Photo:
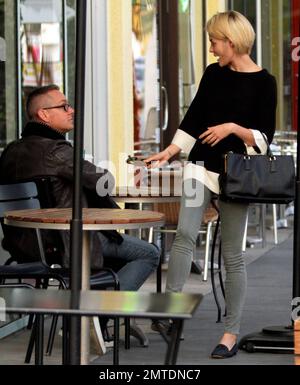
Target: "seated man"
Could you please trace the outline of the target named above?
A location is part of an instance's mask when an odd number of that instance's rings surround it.
[[[73,157],[73,146],[66,140],[64,135],[73,129],[74,110],[56,85],[51,85],[35,89],[28,97],[26,108],[29,120],[22,133],[22,138],[9,144],[4,151],[0,160],[0,167],[1,183],[11,183],[29,180],[39,177],[49,177],[51,181],[51,193],[55,207],[65,208],[72,207]],[[159,253],[155,246],[136,238],[113,231],[97,231],[92,234],[91,267],[95,269],[103,267],[103,261],[106,257],[111,259],[116,258],[122,260],[123,266],[118,272],[121,290],[132,291],[138,290],[148,277],[157,267],[159,260]],[[113,176],[106,170],[97,168],[90,162],[84,160],[83,171],[83,207],[114,208],[119,206],[107,195],[101,198],[96,192],[96,186],[99,179],[103,176],[108,180],[113,180]],[[5,242],[7,246],[21,252],[28,262],[35,259],[36,240],[27,236],[14,236]],[[62,263],[64,267],[69,267],[69,232],[60,232],[62,248]],[[51,231],[46,238],[51,237]]]

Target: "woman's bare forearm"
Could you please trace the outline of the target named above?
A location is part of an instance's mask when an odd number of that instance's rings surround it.
[[[236,135],[237,136],[241,139],[242,139],[244,143],[245,143],[249,146],[255,146],[256,144],[254,136],[251,130],[243,127],[234,123],[231,123],[232,134]]]

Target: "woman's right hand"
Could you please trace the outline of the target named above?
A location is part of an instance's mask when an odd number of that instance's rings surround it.
[[[148,165],[148,168],[156,168],[161,166],[165,164],[169,161],[169,159],[175,155],[179,152],[180,152],[180,148],[173,144],[169,146],[165,149],[165,150],[144,160]]]

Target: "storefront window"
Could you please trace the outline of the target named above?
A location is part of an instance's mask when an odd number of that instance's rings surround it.
[[[27,95],[33,88],[54,83],[56,84],[63,90],[64,86],[63,67],[63,31],[62,4],[62,0],[20,0],[20,27],[21,49],[21,56],[22,90],[23,100],[26,100]],[[26,118],[23,111],[23,123]]]
[[[256,16],[258,12],[262,15],[260,24],[261,30],[261,47],[256,47],[261,50],[262,61],[261,65],[269,70],[277,79],[278,91],[277,131],[288,132],[296,129],[292,123],[292,79],[293,75],[292,71],[291,50],[291,28],[292,12],[290,0],[262,0],[259,3],[260,7],[259,11],[256,7],[256,2],[252,0],[234,0],[230,1],[230,7],[246,15],[256,28]]]
[[[22,113],[22,125],[26,120],[24,109],[24,103],[28,94],[33,88],[50,84],[57,84],[63,92],[70,93],[70,102],[72,103],[74,98],[75,58],[75,19],[76,13],[75,8],[76,0],[20,0],[20,38],[21,60],[21,80],[22,102],[23,106]],[[70,91],[68,85],[71,85]]]
[[[262,3],[262,48],[263,66],[267,67],[276,77],[278,86],[278,102],[277,129],[284,132],[293,130],[292,123],[291,86],[292,75],[291,56],[291,9],[289,0],[277,1],[264,0]]]
[[[0,154],[8,143],[18,138],[26,120],[24,103],[29,92],[35,87],[55,83],[67,94],[70,103],[74,103],[75,65],[75,19],[76,13],[75,8],[76,0],[0,0]],[[2,264],[9,258],[9,254],[0,247],[0,263]],[[2,231],[0,226],[0,243],[2,238]],[[8,316],[6,323],[14,319]],[[0,322],[0,328],[5,324]]]
[[[180,120],[182,120],[190,105],[194,97],[196,91],[195,76],[194,54],[193,50],[192,33],[191,10],[191,4],[190,0],[179,0],[179,70],[179,78]]]
[[[74,106],[75,98],[75,81],[76,47],[76,0],[66,0],[65,17],[65,26],[66,30],[65,31],[64,42],[66,54],[65,61],[66,59],[65,68],[65,91],[68,97],[69,102]]]
[[[14,2],[10,0],[0,0],[0,153],[3,149],[11,140],[15,139],[17,130],[16,117],[17,102],[16,91],[16,51],[15,47],[16,35],[16,14]]]
[[[7,144],[18,137],[26,120],[24,105],[28,94],[34,87],[55,83],[66,93],[71,103],[74,103],[75,55],[75,22],[76,12],[75,8],[76,0],[20,0],[16,1],[6,0],[0,0],[0,154]]]
[[[16,37],[16,17],[15,2],[8,0],[0,0],[0,154],[7,144],[16,137],[17,130],[16,117],[17,112],[16,71],[16,51],[15,47]],[[8,316],[4,317],[4,314],[0,312],[0,328],[18,317],[15,316]],[[2,264],[9,256],[9,254],[5,252],[0,247],[0,263]],[[0,242],[2,238],[2,230],[0,226]],[[2,334],[2,330],[0,330],[0,337]]]
[[[230,9],[233,9],[241,13],[246,16],[253,26],[255,29],[256,27],[257,18],[256,1],[252,0],[231,0],[230,3]],[[254,45],[251,55],[254,61],[257,61],[257,47],[258,46]]]
[[[159,97],[158,90],[158,86],[159,72],[158,68],[157,25],[156,18],[157,8],[157,4],[156,0],[132,0],[132,37],[133,59],[134,83],[134,130],[135,152],[141,151],[144,155],[150,152],[157,150],[160,140],[159,135],[157,106]]]

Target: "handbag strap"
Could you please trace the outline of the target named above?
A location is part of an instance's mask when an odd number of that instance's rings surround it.
[[[272,158],[274,158],[274,155],[271,149],[268,141],[263,133],[259,131],[262,136],[262,137],[265,142],[267,146],[267,153],[266,155]],[[247,149],[245,144],[245,146],[244,155],[247,156]]]
[[[267,146],[267,154],[268,156],[273,158],[274,156],[271,149],[268,141],[265,136],[262,132],[260,132]]]

